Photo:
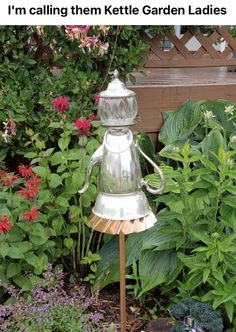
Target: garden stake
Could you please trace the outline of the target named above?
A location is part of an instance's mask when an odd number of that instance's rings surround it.
[[[126,285],[125,276],[125,235],[121,232],[120,231],[119,238],[119,264],[120,270],[119,268],[120,280],[120,310],[121,328],[121,332],[126,332],[126,288],[125,283]]]
[[[89,180],[91,176],[93,168],[96,164],[100,164],[100,169],[99,184],[100,190],[87,225],[98,232],[115,235],[119,235],[119,256],[120,278],[120,306],[121,332],[126,332],[126,302],[125,279],[125,235],[141,232],[153,226],[156,219],[150,208],[146,196],[142,190],[143,185],[151,194],[160,194],[164,188],[164,178],[161,170],[139,147],[138,142],[134,142],[132,133],[129,127],[134,124],[137,113],[137,104],[134,92],[127,89],[125,85],[118,78],[118,73],[115,69],[114,74],[114,78],[109,84],[107,89],[99,94],[98,114],[101,120],[103,126],[107,128],[102,145],[95,151],[90,160],[88,166],[85,183],[79,193],[82,194],[89,188]],[[142,177],[138,153],[141,154],[153,167],[160,177],[160,187],[157,189],[152,188]]]

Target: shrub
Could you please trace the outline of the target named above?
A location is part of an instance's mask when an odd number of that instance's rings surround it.
[[[188,101],[176,111],[165,114],[165,122],[160,132],[159,139],[166,145],[160,152],[160,156],[151,156],[160,163],[166,179],[166,187],[164,193],[158,197],[150,197],[150,202],[158,204],[157,222],[155,226],[142,234],[135,234],[129,237],[126,243],[127,257],[126,265],[130,267],[133,258],[138,261],[139,276],[135,278],[139,297],[160,284],[160,292],[175,302],[177,298],[192,297],[201,301],[211,303],[215,309],[219,309],[224,313],[226,326],[228,321],[232,323],[235,315],[235,269],[236,263],[235,256],[236,240],[235,180],[236,174],[234,169],[236,152],[235,105],[226,101],[207,101],[195,103]],[[117,266],[114,260],[111,265],[103,264],[104,253],[108,256],[116,244],[111,242],[109,246],[105,245],[101,252],[101,260],[98,265],[98,272],[95,287],[101,287],[111,281],[114,277]],[[159,187],[159,178],[157,174],[151,174],[148,178],[152,186]],[[106,273],[106,268],[113,272],[106,280],[100,278],[102,273]]]
[[[30,294],[26,297],[18,290],[13,287],[2,283],[0,287],[4,288],[11,297],[5,305],[0,305],[0,330],[11,332],[51,332],[55,331],[62,332],[67,331],[72,332],[98,331],[99,324],[103,318],[101,314],[97,313],[85,313],[92,303],[92,298],[88,298],[84,288],[81,285],[80,291],[69,295],[64,289],[64,275],[60,269],[55,274],[52,270],[52,266],[48,265],[47,270],[43,275],[43,280],[35,285]]]

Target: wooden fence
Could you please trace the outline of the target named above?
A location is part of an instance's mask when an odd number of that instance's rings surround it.
[[[145,67],[151,68],[152,67],[159,68],[182,67],[204,67],[236,65],[236,58],[232,58],[232,56],[236,50],[236,40],[230,33],[227,26],[218,26],[210,35],[206,35],[192,27],[188,27],[187,31],[179,38],[170,32],[166,32],[165,37],[162,35],[158,35],[153,38],[146,36],[146,40],[150,45],[150,51],[146,58]],[[194,36],[201,46],[195,51],[190,51],[186,45]],[[166,38],[171,42],[171,48],[167,50],[163,48],[163,39]],[[221,51],[216,50],[215,44],[224,41],[226,47]]]

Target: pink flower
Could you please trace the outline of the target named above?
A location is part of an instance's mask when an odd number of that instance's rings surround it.
[[[53,99],[52,103],[54,107],[54,111],[57,113],[66,113],[64,112],[68,111],[70,104],[70,99],[67,97],[62,97],[64,96]]]
[[[91,28],[91,26],[89,25],[66,25],[65,27],[65,31],[69,39],[80,39],[81,37],[82,36],[87,35],[87,34]]]
[[[97,36],[93,36],[91,37],[85,36],[83,39],[82,37],[80,41],[80,45],[79,47],[83,49],[86,48],[90,49],[92,46],[96,47],[99,41],[99,38]]]
[[[30,177],[34,175],[33,171],[33,167],[31,166],[26,166],[22,164],[19,164],[18,169],[19,172],[21,176],[25,177],[27,177],[25,178]]]
[[[99,103],[100,97],[99,93],[96,93],[94,97],[95,103],[97,105]]]
[[[17,179],[18,179],[18,175],[8,175],[2,179],[3,182],[6,187],[12,187]]]
[[[19,190],[19,194],[23,197],[27,199],[32,200],[36,197],[38,189],[36,186],[32,186],[34,187],[26,188],[22,188]]]
[[[4,123],[3,121],[4,129],[4,133],[1,134],[2,138],[3,136],[4,142],[8,142],[8,139],[11,138],[11,137],[16,135],[16,125],[15,123],[10,116],[10,114],[7,119],[6,119]]]
[[[6,215],[3,215],[1,220],[0,223],[0,233],[8,233],[13,225],[13,224],[8,218]]]
[[[24,213],[23,212],[23,216],[22,214],[24,220],[29,223],[34,222],[36,218],[39,213],[39,212],[38,208],[34,207],[33,206],[31,210]]]
[[[99,121],[99,116],[96,114],[92,112],[89,117],[89,119],[91,122],[94,121]]]
[[[109,44],[107,43],[100,43],[99,48],[99,50],[98,55],[102,56],[108,52]]]
[[[86,119],[80,118],[81,119],[77,119],[74,123],[75,126],[78,132],[78,135],[81,135],[88,136],[90,132],[91,126],[91,121],[90,119]]]

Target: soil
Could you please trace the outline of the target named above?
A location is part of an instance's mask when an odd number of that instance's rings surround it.
[[[126,332],[169,332],[172,326],[170,318],[162,317],[157,320],[152,320],[151,314],[148,309],[153,307],[150,302],[150,307],[145,303],[146,305],[142,307],[137,299],[136,301],[133,296],[127,294],[126,299],[126,309],[127,317],[126,315],[127,325]],[[97,293],[94,300],[93,304],[88,310],[101,313],[104,317],[104,321],[101,327],[101,332],[106,332],[110,324],[113,323],[116,325],[116,332],[120,331],[120,327],[119,286],[109,286],[109,288],[104,289]]]

